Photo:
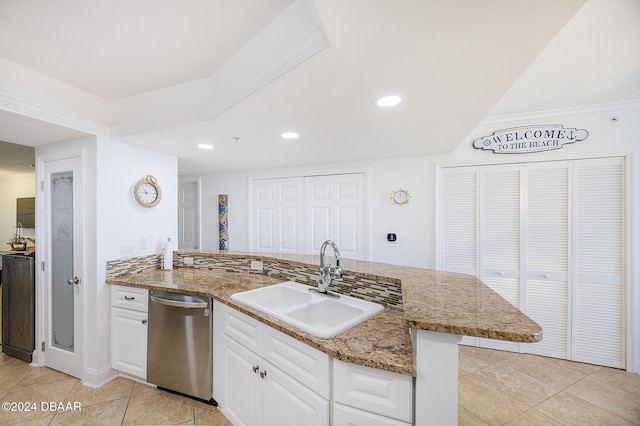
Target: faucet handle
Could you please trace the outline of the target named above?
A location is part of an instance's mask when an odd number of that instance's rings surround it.
[[[337,281],[342,281],[343,279],[343,271],[341,267],[340,266],[336,266],[334,269],[333,275],[333,279]]]

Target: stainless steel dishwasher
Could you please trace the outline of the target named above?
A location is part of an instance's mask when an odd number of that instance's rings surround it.
[[[150,290],[149,295],[148,346],[147,355],[147,381],[158,386],[158,388],[183,394],[217,405],[212,396],[212,325],[211,298],[154,290]]]

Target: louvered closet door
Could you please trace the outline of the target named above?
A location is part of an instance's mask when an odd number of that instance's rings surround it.
[[[621,368],[625,368],[624,319],[624,270],[624,237],[625,233],[624,212],[624,163],[622,158],[582,160],[574,161],[574,170],[575,276],[574,281],[573,360]]]
[[[520,205],[520,165],[502,165],[481,167],[479,171],[480,180],[479,195],[479,258],[480,270],[479,279],[516,307],[520,307],[520,224],[521,220]],[[519,351],[519,345],[515,343],[488,339],[480,339],[480,346],[485,347],[515,351]]]
[[[524,296],[522,310],[543,328],[543,338],[541,342],[523,345],[523,351],[530,353],[562,358],[567,358],[567,341],[568,313],[567,309],[568,293],[568,245],[569,237],[568,224],[570,188],[568,162],[535,163],[523,165],[524,169],[525,205],[526,205],[523,253],[524,263],[523,267],[526,277],[523,288]]]
[[[476,246],[477,232],[477,181],[478,167],[456,167],[454,168],[443,168],[441,172],[440,217],[440,269],[446,271],[464,273],[477,276],[477,250]]]

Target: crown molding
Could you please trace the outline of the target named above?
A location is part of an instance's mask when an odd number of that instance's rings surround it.
[[[6,93],[0,92],[0,110],[6,111],[27,117],[68,128],[88,134],[98,135],[109,136],[109,127],[105,124],[90,120],[71,114],[22,99],[16,97]]]
[[[636,99],[625,101],[599,104],[575,107],[543,110],[531,112],[514,114],[491,116],[487,116],[478,124],[477,128],[488,128],[509,123],[518,122],[526,122],[537,121],[562,117],[590,114],[609,113],[614,114],[631,113],[640,111],[640,99]]]
[[[289,6],[226,63],[213,75],[207,78],[118,101],[112,102],[114,121],[110,129],[113,137],[125,136],[131,134],[212,119],[227,109],[319,52],[329,45],[312,6],[306,0],[296,0]],[[159,103],[165,106],[164,110],[150,116],[147,111],[157,107]],[[203,100],[202,92],[208,94]],[[171,109],[174,104],[181,107]]]

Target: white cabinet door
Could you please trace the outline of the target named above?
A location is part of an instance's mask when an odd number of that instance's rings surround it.
[[[263,426],[297,426],[301,425],[318,426],[325,426],[329,424],[329,402],[281,371],[271,363],[264,361],[265,368],[262,372],[264,376],[263,381],[264,388],[263,393]]]
[[[261,359],[252,352],[225,335],[223,341],[222,368],[215,368],[215,374],[224,376],[219,379],[219,383],[223,386],[221,390],[224,400],[219,401],[223,414],[235,425],[243,425],[252,426],[261,424],[262,416],[262,381],[258,373],[262,370]]]
[[[575,269],[574,273],[573,360],[587,362],[625,369],[624,309],[625,251],[624,162],[622,158],[575,161],[574,166],[574,215]]]
[[[112,368],[120,371],[146,380],[147,352],[147,313],[132,310],[117,308],[112,308],[111,319],[112,341],[111,350]]]
[[[413,378],[405,375],[340,361],[333,359],[333,392],[334,406],[338,403],[406,422],[411,422],[413,415]]]

